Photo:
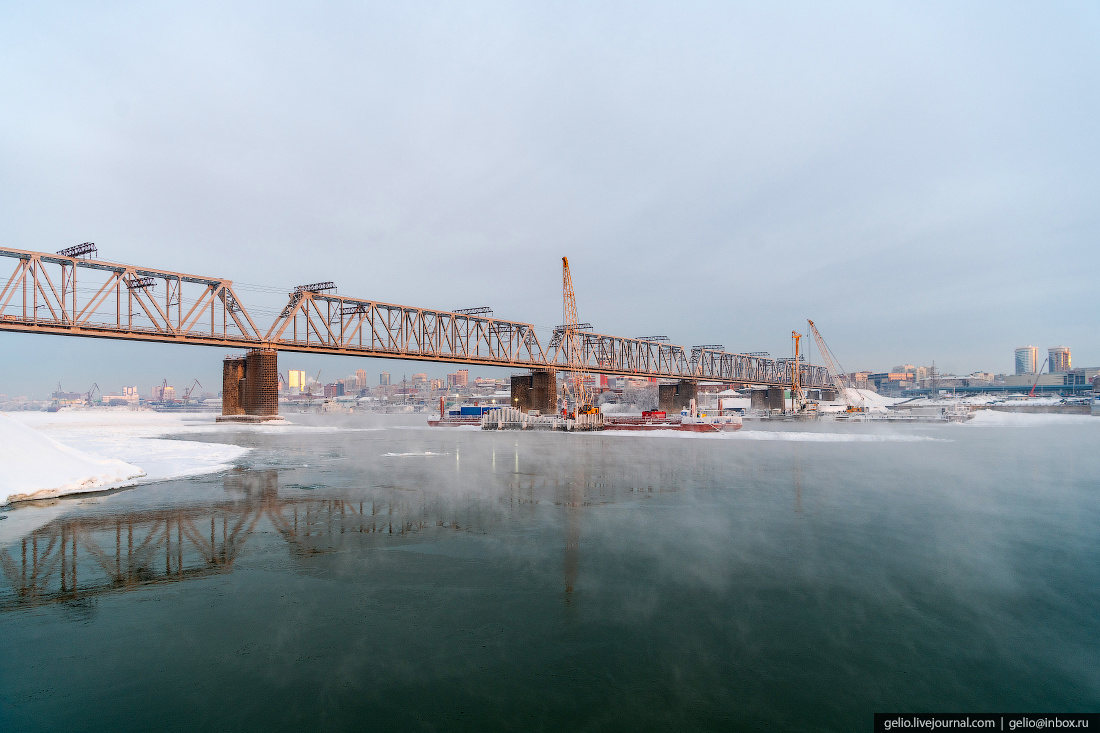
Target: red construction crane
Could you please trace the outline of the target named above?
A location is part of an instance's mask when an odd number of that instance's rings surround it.
[[[1046,366],[1049,361],[1049,357],[1044,360],[1044,362],[1036,373],[1034,382],[1029,393],[1029,398],[1034,396],[1037,385],[1038,380],[1043,370]]]

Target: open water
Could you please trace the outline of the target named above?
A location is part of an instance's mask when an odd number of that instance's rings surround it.
[[[966,425],[882,426],[797,425],[765,430],[751,424],[735,436],[515,433],[423,428],[423,418],[375,416],[294,416],[297,427],[218,428],[198,438],[252,448],[230,472],[6,511],[12,528],[0,552],[0,730],[829,730],[871,730],[873,712],[1096,711],[1100,705],[1100,418],[986,415]]]

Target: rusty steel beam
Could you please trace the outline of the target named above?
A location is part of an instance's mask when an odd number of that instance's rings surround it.
[[[544,351],[532,324],[495,318],[488,307],[447,311],[392,304],[336,295],[331,281],[297,287],[267,332],[260,331],[234,291],[232,281],[66,255],[0,248],[0,256],[13,264],[8,277],[0,268],[0,331],[19,332],[202,345],[236,349],[273,349],[279,351],[405,359],[444,363],[564,371],[571,371],[559,326]],[[591,332],[589,324],[580,324],[574,334],[580,345],[582,371],[612,375],[790,386],[792,364],[755,354],[730,353],[711,345],[693,347],[690,352],[663,337],[623,338]],[[801,365],[803,387],[829,386],[825,368]]]

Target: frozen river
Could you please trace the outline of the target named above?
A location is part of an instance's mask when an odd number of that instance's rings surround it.
[[[61,413],[15,416],[59,443],[142,468],[144,484],[107,493],[15,505],[0,515],[0,730],[294,729],[560,730],[567,729],[757,729],[870,730],[872,713],[902,711],[1094,711],[1100,703],[1100,417],[985,414],[963,425],[748,427],[734,435],[500,433],[425,428],[422,416],[294,416],[287,427],[214,426],[210,416],[141,419]]]

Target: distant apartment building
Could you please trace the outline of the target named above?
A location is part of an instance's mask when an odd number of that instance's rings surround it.
[[[167,402],[175,399],[175,388],[171,385],[166,386],[162,384],[153,387],[152,392],[152,397],[153,401],[162,401]]]
[[[390,372],[382,372],[379,377],[379,386],[390,386],[391,382]]]
[[[1071,355],[1069,347],[1059,346],[1048,348],[1049,366],[1048,372],[1053,373],[1063,373],[1071,371]]]
[[[345,395],[344,394],[344,384],[341,382],[336,382],[324,386],[324,397],[329,399]]]
[[[1015,375],[1034,374],[1038,371],[1038,348],[1031,345],[1015,349]]]
[[[445,379],[432,379],[430,383],[430,387],[433,391],[445,389],[447,385]]]
[[[361,391],[367,389],[367,378],[365,370],[360,369],[355,372],[356,386],[356,391]]]
[[[414,386],[426,386],[429,380],[426,373],[416,373],[411,376],[411,384]]]
[[[845,376],[850,385],[854,388],[861,389],[868,389],[868,379],[871,373],[866,371],[847,373]]]
[[[915,384],[915,372],[887,372],[885,373],[873,373],[867,375],[866,380],[869,383],[873,383],[876,389],[880,391],[887,390],[895,390],[912,388]]]
[[[451,374],[447,375],[448,386],[456,388],[466,388],[469,384],[469,369],[463,369]]]
[[[138,389],[136,386],[124,386],[122,390],[122,398],[129,403],[136,403],[140,400]]]
[[[289,391],[300,393],[306,390],[306,373],[302,370],[288,370],[288,382],[287,386]]]

